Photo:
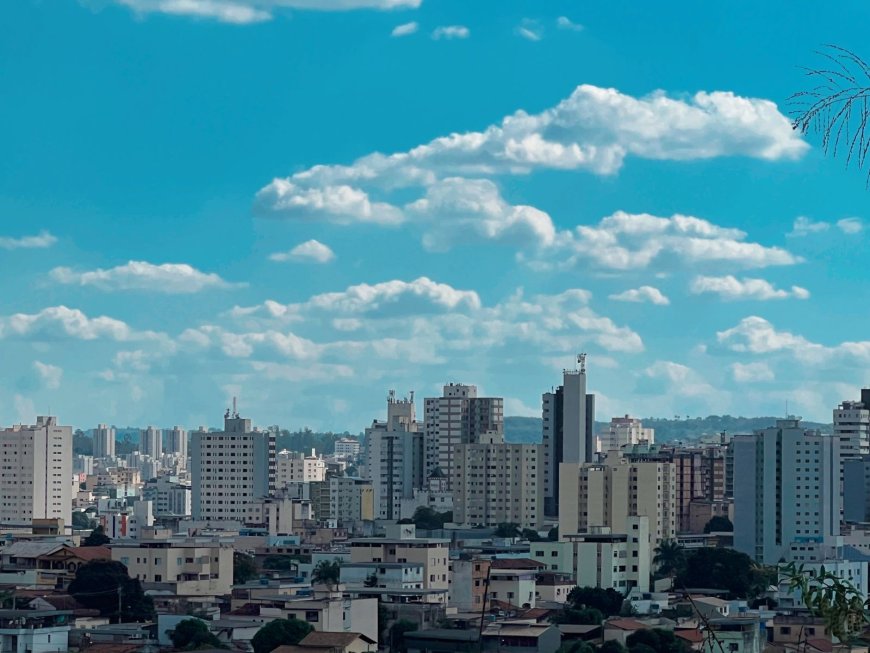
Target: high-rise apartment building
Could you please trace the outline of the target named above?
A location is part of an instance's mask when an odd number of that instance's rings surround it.
[[[188,458],[188,436],[187,431],[183,428],[175,425],[172,429],[168,429],[166,433],[166,453],[177,454],[183,463]]]
[[[67,524],[71,524],[72,504],[72,429],[68,426],[59,426],[55,416],[39,416],[35,426],[16,425],[0,430],[0,524],[29,525],[33,519],[62,518]]]
[[[550,516],[558,515],[558,507],[560,464],[565,463],[581,464],[591,462],[594,449],[594,395],[586,394],[587,382],[584,353],[578,356],[579,369],[563,370],[563,384],[551,392],[542,395],[543,488],[544,492],[545,513]]]
[[[224,430],[220,432],[193,431],[190,443],[193,517],[197,520],[245,522],[247,506],[257,499],[274,493],[276,480],[275,433],[251,429],[251,420],[240,418],[238,414],[227,411],[224,420]]]
[[[503,398],[478,398],[476,386],[450,383],[444,386],[442,397],[425,399],[425,434],[427,474],[431,474],[437,468],[452,484],[453,474],[453,464],[458,445],[480,442],[480,436],[495,433],[503,436],[504,429]]]
[[[140,453],[150,456],[153,460],[159,460],[162,453],[162,430],[153,426],[149,426],[145,429],[140,429]]]
[[[305,483],[323,481],[326,477],[326,463],[323,458],[315,455],[313,449],[311,455],[307,456],[303,453],[284,450],[277,454],[276,483],[276,488],[283,488],[293,483]]]
[[[843,401],[833,412],[834,433],[840,440],[841,455],[844,459],[857,457],[870,454],[870,389],[861,389],[861,399],[857,401]]]
[[[654,444],[654,429],[644,427],[641,420],[627,415],[623,417],[612,417],[608,430],[599,434],[596,438],[596,452],[603,453],[613,450],[618,450],[625,446],[637,445],[643,443]]]
[[[839,533],[840,499],[840,439],[802,428],[799,418],[776,420],[776,425],[749,435],[735,436],[732,441],[734,461],[734,548],[747,554],[762,564],[774,564],[787,556],[792,542],[818,542]]]
[[[610,455],[603,463],[578,465],[563,462],[560,477],[560,494],[559,533],[560,539],[567,539],[570,535],[589,532],[599,526],[609,527],[613,533],[629,533],[629,517],[646,516],[649,520],[650,549],[654,550],[658,542],[675,538],[677,525],[676,476],[673,463],[661,460],[631,461],[622,456]]]
[[[387,421],[375,420],[365,432],[365,476],[371,480],[375,501],[376,518],[394,520],[412,516],[402,514],[403,500],[413,499],[416,490],[425,489],[427,479],[425,461],[425,439],[422,427],[416,420],[415,406],[412,392],[409,398],[397,399],[394,391],[390,391],[387,403]]]
[[[108,458],[115,458],[115,453],[116,433],[114,428],[105,424],[100,424],[93,430],[93,456],[95,459]]]
[[[851,458],[843,461],[844,476],[843,493],[843,519],[848,522],[863,523],[870,521],[870,454],[859,458]]]
[[[454,522],[469,526],[496,526],[501,523],[517,523],[523,528],[539,529],[543,522],[543,486],[540,461],[542,446],[530,444],[505,444],[502,437],[494,434],[477,443],[458,445],[454,465],[453,494]]]

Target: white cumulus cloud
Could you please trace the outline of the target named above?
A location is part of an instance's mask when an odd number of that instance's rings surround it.
[[[231,24],[242,25],[258,23],[271,20],[276,9],[290,9],[332,11],[345,11],[359,9],[384,10],[419,7],[423,0],[113,0],[118,4],[125,6],[140,15],[155,13],[216,21]]]
[[[774,373],[768,364],[763,362],[753,362],[751,363],[733,363],[731,366],[732,375],[735,382],[742,383],[766,382],[774,380]]]
[[[847,218],[844,218],[837,221],[837,226],[843,233],[851,235],[852,234],[856,234],[862,232],[864,228],[863,221],[857,217],[851,217]]]
[[[277,262],[284,262],[288,261],[318,263],[323,264],[327,263],[335,259],[335,255],[332,249],[316,240],[312,239],[296,246],[287,252],[282,252],[274,253],[269,256],[270,260]]]
[[[52,339],[69,338],[84,340],[105,339],[119,341],[125,341],[145,339],[160,339],[160,335],[150,331],[140,332],[133,329],[123,321],[105,316],[90,318],[81,311],[63,306],[47,307],[34,314],[19,313],[8,316],[0,316],[0,338],[26,337]]]
[[[757,278],[737,278],[732,275],[724,276],[698,276],[691,283],[690,289],[693,294],[711,293],[719,295],[724,300],[757,300],[762,301],[793,298],[798,299],[807,299],[811,296],[808,290],[799,286],[792,286],[790,290],[779,289],[766,280]]]
[[[43,383],[46,389],[58,389],[60,386],[64,370],[60,367],[38,361],[34,361],[33,366]]]
[[[523,19],[523,21],[516,27],[515,32],[520,37],[530,41],[536,42],[541,40],[543,36],[543,32],[542,28],[538,22],[530,19]]]
[[[41,249],[50,247],[57,242],[57,238],[47,231],[42,231],[38,234],[33,236],[25,236],[16,238],[12,237],[0,237],[0,249],[8,250],[21,249]]]
[[[584,29],[583,25],[571,21],[568,17],[564,16],[559,16],[556,21],[557,27],[564,30],[577,31],[581,31]]]
[[[451,25],[449,26],[438,26],[432,33],[432,37],[437,40],[446,39],[444,40],[461,39],[467,39],[470,35],[470,31],[468,27],[460,25]]]
[[[415,33],[418,31],[419,27],[418,23],[414,21],[398,25],[391,31],[391,37],[398,37],[407,36]]]
[[[659,289],[648,285],[645,285],[638,288],[626,290],[625,292],[610,295],[610,299],[617,301],[640,303],[649,303],[657,305],[669,305],[670,301]]]
[[[51,278],[58,283],[83,286],[92,286],[105,291],[125,291],[130,290],[147,291],[171,294],[189,294],[208,289],[226,289],[242,285],[227,282],[215,273],[205,273],[187,264],[168,263],[164,264],[154,264],[143,261],[129,261],[129,263],[108,269],[97,269],[89,271],[79,271],[66,267],[56,267],[50,273]]]

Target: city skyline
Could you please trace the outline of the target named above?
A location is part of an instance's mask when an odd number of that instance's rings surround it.
[[[869,384],[870,342],[860,328],[870,316],[861,301],[867,194],[862,173],[824,156],[816,137],[803,138],[789,126],[787,97],[808,85],[798,67],[811,64],[820,40],[860,49],[869,8],[848,7],[835,17],[810,3],[723,8],[679,3],[664,9],[620,3],[500,2],[498,14],[477,3],[417,1],[328,2],[314,12],[310,2],[190,1],[183,15],[148,0],[8,4],[0,8],[0,25],[16,25],[30,37],[0,39],[0,69],[13,102],[0,103],[0,132],[8,152],[0,181],[0,280],[0,424],[29,423],[48,412],[82,429],[107,424],[215,425],[233,395],[256,424],[359,432],[380,415],[388,389],[436,398],[445,383],[475,384],[481,396],[504,397],[504,415],[541,416],[540,399],[584,351],[598,416],[779,415],[788,412],[828,424],[833,409]]]

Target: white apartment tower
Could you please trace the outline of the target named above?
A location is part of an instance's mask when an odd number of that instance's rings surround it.
[[[501,523],[517,523],[523,528],[539,529],[543,522],[543,481],[540,471],[541,446],[532,444],[505,444],[501,436],[494,434],[490,436],[482,436],[482,442],[458,445],[454,465],[453,494],[454,522],[468,526],[496,526]]]
[[[571,463],[578,465],[591,461],[594,450],[594,395],[587,394],[586,354],[579,354],[577,360],[579,368],[563,370],[563,384],[552,391],[542,395],[543,474],[545,513],[550,516],[558,515],[558,506],[560,463]]]
[[[207,432],[200,430],[192,433],[191,449],[192,510],[194,519],[212,522],[229,521],[245,523],[247,507],[257,499],[273,494],[275,489],[276,467],[275,434],[252,429],[251,420],[240,418],[238,413],[227,410],[224,419],[224,430],[220,432]]]
[[[182,466],[186,466],[185,462],[188,456],[188,436],[187,431],[183,428],[175,425],[172,429],[168,429],[166,433],[166,453],[178,455],[182,462]]]
[[[453,462],[457,452],[458,445],[480,442],[483,435],[498,434],[503,436],[504,429],[503,398],[478,398],[476,386],[450,383],[444,386],[442,397],[425,399],[425,440],[427,473],[431,474],[437,467],[451,485],[453,478]]]
[[[426,487],[425,443],[422,425],[417,422],[413,391],[408,398],[398,399],[392,389],[388,394],[386,422],[375,420],[365,432],[365,455],[364,459],[365,475],[371,482],[374,494],[376,519],[397,520],[411,515],[401,515],[402,501],[414,498],[415,491]]]
[[[17,425],[0,430],[0,524],[29,525],[33,519],[62,518],[66,524],[71,524],[72,502],[72,429],[68,426],[59,426],[55,416],[39,416],[35,426]]]
[[[654,444],[654,429],[644,427],[641,420],[626,415],[622,417],[612,417],[608,430],[598,435],[596,439],[596,452],[605,454],[610,451],[619,450],[623,447],[645,443],[649,445]]]
[[[322,457],[316,456],[314,449],[309,457],[303,453],[283,450],[277,454],[276,483],[276,488],[285,488],[291,484],[316,482],[326,480],[326,463]]]
[[[150,456],[153,460],[159,460],[162,453],[162,429],[157,428],[149,425],[146,429],[140,429],[140,453]]]
[[[801,427],[799,418],[777,419],[776,426],[757,431],[754,435],[735,436],[732,441],[734,461],[734,548],[747,554],[760,563],[771,565],[788,556],[791,543],[796,542],[822,542],[826,537],[839,535],[840,509],[840,439]]]
[[[95,459],[104,458],[115,458],[115,452],[116,432],[114,428],[105,424],[100,424],[93,430],[93,456]]]

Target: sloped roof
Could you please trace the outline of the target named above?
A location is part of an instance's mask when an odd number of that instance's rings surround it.
[[[19,541],[4,547],[0,551],[0,555],[18,558],[35,558],[52,553],[62,548],[64,545],[57,542],[43,542]]]
[[[512,570],[519,569],[525,569],[536,570],[547,566],[543,563],[529,559],[521,558],[516,559],[498,558],[491,561],[491,569],[497,570],[502,569]]]
[[[648,628],[648,626],[634,619],[620,618],[622,619],[614,619],[609,621],[605,621],[604,626],[606,628],[614,628],[629,631],[640,630]]]
[[[693,644],[701,643],[705,639],[703,634],[698,628],[694,628],[690,629],[676,629],[673,631],[675,636],[680,638]]]
[[[111,559],[111,550],[105,546],[92,546],[88,547],[82,546],[77,547],[67,547],[74,555],[80,559],[87,561],[96,560],[107,560]]]

